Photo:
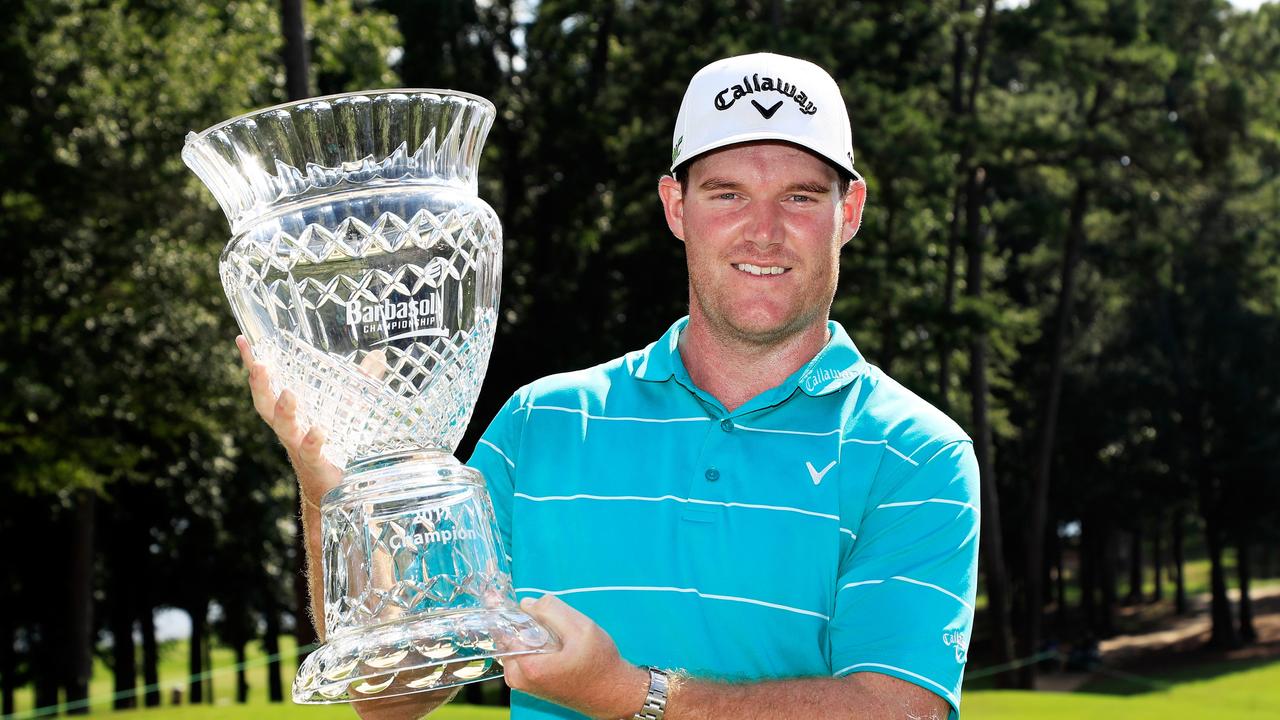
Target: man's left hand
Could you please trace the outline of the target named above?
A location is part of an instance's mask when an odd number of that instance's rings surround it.
[[[525,655],[503,659],[506,681],[510,687],[600,719],[630,718],[643,707],[648,690],[648,672],[625,661],[620,655],[612,638],[592,620],[553,595],[545,595],[535,601],[526,597],[521,603],[521,608],[557,635],[562,643],[562,649],[554,653]]]

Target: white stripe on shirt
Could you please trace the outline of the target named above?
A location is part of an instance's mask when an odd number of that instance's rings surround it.
[[[840,428],[831,431],[819,432],[761,428],[753,427],[741,424],[735,424],[736,428],[752,432],[782,434],[821,437],[829,436],[841,432]]]
[[[659,502],[669,501],[688,504],[720,506],[730,508],[744,508],[788,512],[838,521],[840,517],[836,515],[807,510],[793,507],[746,503],[717,501],[668,495],[654,497],[640,496],[610,496],[587,494],[581,494],[558,496],[534,496],[520,492],[514,492],[515,497],[535,502],[552,502],[581,500]]]
[[[556,406],[534,405],[519,407],[513,412],[524,410],[528,411],[539,410],[555,411],[581,415],[590,420],[617,421],[649,423],[711,422],[711,418],[707,417],[651,418],[632,416],[610,416],[594,415],[581,408],[572,408]]]
[[[489,447],[502,457],[513,470],[516,466],[515,463],[495,444],[482,438],[478,442]]]
[[[968,602],[954,593],[938,585],[903,576],[893,576],[887,579],[908,583],[932,589],[948,596],[957,601],[971,612],[975,611],[973,606]],[[865,580],[848,583],[839,588],[838,592],[858,586],[885,583],[884,579],[876,579],[872,580]]]
[[[854,438],[848,438],[841,441],[841,444],[854,443],[868,445],[882,445],[888,450],[912,465],[918,467],[920,463],[888,444],[888,440],[869,440]]]
[[[978,512],[978,508],[972,504],[961,501],[941,498],[933,498],[924,500],[894,502],[877,505],[875,509],[915,506],[930,503],[948,504],[965,507],[975,512]]]
[[[829,621],[831,617],[812,611],[750,598],[706,593],[694,588],[688,588],[657,586],[601,586],[593,587],[570,588],[561,590],[549,590],[538,588],[514,588],[515,593],[540,593],[560,596],[588,592],[668,592],[690,594],[706,599],[719,600],[743,603],[781,610]]]

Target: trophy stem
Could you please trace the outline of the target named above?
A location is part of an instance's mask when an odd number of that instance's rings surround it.
[[[558,650],[558,639],[517,607],[509,571],[482,476],[443,451],[427,449],[386,454],[353,462],[343,482],[323,498],[322,519],[326,643],[305,659],[293,683],[295,703],[348,702],[444,688],[501,676],[501,657]]]

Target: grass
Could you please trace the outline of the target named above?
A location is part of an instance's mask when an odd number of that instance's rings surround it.
[[[143,710],[131,710],[111,712],[93,712],[89,717],[117,720],[257,720],[263,718],[290,720],[356,720],[357,716],[348,705],[301,706],[290,703],[269,704],[264,701],[256,701],[241,705],[187,706],[168,706]],[[509,715],[507,708],[487,708],[453,703],[429,715],[432,720],[505,720]]]
[[[969,688],[963,697],[965,720],[1013,720],[1018,717],[1051,720],[1094,716],[1123,717],[1130,720],[1212,717],[1216,720],[1258,720],[1275,717],[1280,704],[1280,661],[1251,660],[1202,663],[1138,675],[1114,673],[1095,679],[1074,693],[1006,691]],[[156,709],[110,712],[111,676],[100,663],[91,688],[91,716],[116,720],[172,720],[191,718],[197,720],[247,720],[266,717],[319,720],[355,717],[349,706],[296,706],[291,703],[271,704],[266,701],[264,665],[250,667],[251,700],[245,705],[233,704],[234,676],[230,651],[221,648],[213,651],[215,704],[199,706],[169,706],[168,690],[186,678],[185,643],[175,642],[164,646],[160,670],[166,705]],[[505,708],[485,708],[453,703],[430,716],[438,720],[499,720],[508,716]],[[30,691],[20,693],[19,717],[30,717],[21,712],[30,708]],[[264,661],[260,648],[252,648],[250,663]],[[292,663],[284,663],[286,689],[294,670]],[[282,638],[282,650],[292,653],[292,646]]]
[[[1205,664],[1152,675],[1115,674],[1087,685],[1074,693],[990,690],[966,693],[962,702],[966,720],[1011,720],[1015,718],[1033,718],[1047,720],[1087,717],[1121,717],[1131,720],[1190,718],[1213,718],[1217,720],[1250,720],[1276,717],[1280,702],[1280,660],[1267,662],[1240,661]]]

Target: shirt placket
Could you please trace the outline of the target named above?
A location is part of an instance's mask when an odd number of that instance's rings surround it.
[[[713,414],[694,465],[689,471],[688,502],[682,513],[682,519],[694,522],[711,523],[722,519],[726,503],[731,502],[732,486],[742,469],[742,463],[735,450],[737,444],[735,436],[738,432],[733,415]]]

